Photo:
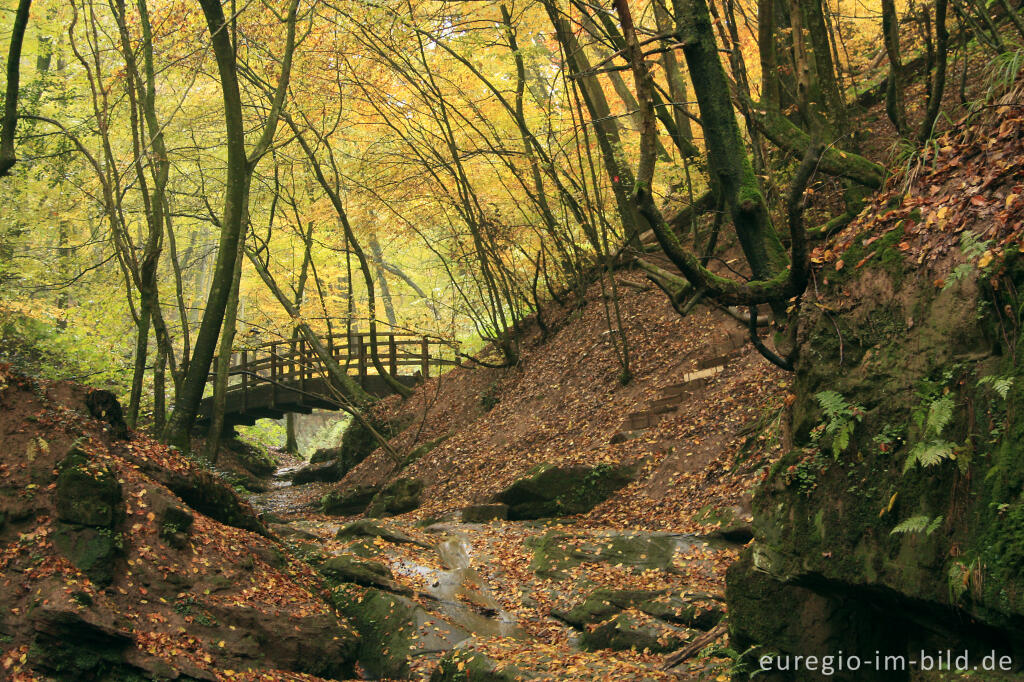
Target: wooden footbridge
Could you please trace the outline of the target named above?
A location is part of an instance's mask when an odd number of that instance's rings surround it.
[[[334,398],[325,364],[305,339],[273,341],[238,350],[232,354],[225,410],[225,428],[230,429],[237,425],[251,425],[261,418],[280,418],[287,413],[308,413],[315,409],[340,409]],[[448,344],[438,339],[408,334],[377,334],[374,339],[368,334],[331,334],[321,338],[330,355],[366,392],[376,396],[385,396],[394,392],[392,385],[378,373],[372,360],[375,342],[377,356],[383,369],[398,382],[410,387],[442,366],[458,364]],[[199,423],[209,423],[214,399],[207,397],[200,402]],[[217,371],[216,358],[209,378],[212,383]]]

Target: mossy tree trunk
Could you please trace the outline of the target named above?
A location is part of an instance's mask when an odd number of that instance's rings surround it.
[[[698,104],[704,132],[710,180],[716,192],[722,196],[731,215],[741,245],[755,279],[767,280],[787,267],[787,258],[768,213],[767,206],[754,173],[731,101],[729,82],[719,58],[706,0],[681,0],[675,3],[676,23]]]

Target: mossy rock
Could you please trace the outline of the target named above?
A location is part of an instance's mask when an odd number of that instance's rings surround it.
[[[59,519],[67,523],[98,527],[113,527],[123,515],[121,487],[114,472],[107,466],[91,465],[88,456],[74,445],[59,466],[60,472],[57,478],[55,502]]]
[[[317,569],[330,580],[339,583],[351,583],[362,586],[379,588],[390,592],[403,593],[411,593],[408,589],[395,583],[391,569],[381,562],[362,559],[349,555],[341,555],[326,559]]]
[[[292,485],[301,485],[316,482],[335,482],[342,479],[347,471],[338,459],[325,462],[313,463],[306,465],[294,472],[292,479]]]
[[[503,503],[494,503],[490,504],[481,504],[468,506],[463,509],[461,515],[461,520],[465,523],[485,523],[496,520],[504,520],[508,519],[509,509],[508,505]]]
[[[661,591],[641,590],[621,590],[606,588],[599,588],[590,593],[583,602],[568,610],[553,609],[551,615],[581,630],[590,625],[602,622],[626,609],[634,607],[638,604],[650,600],[665,593]]]
[[[380,538],[388,542],[399,544],[408,543],[422,546],[424,544],[403,533],[374,523],[368,519],[359,519],[340,528],[336,534],[336,539],[345,541],[357,538]]]
[[[324,495],[321,501],[321,510],[326,514],[346,516],[363,513],[379,491],[381,487],[372,485],[359,485],[337,490],[333,490]]]
[[[106,585],[113,581],[116,561],[123,551],[123,539],[120,534],[111,528],[101,528],[58,522],[54,538],[54,544],[61,553],[68,557],[72,564],[88,576],[90,580],[100,585]]]
[[[414,510],[419,506],[421,494],[424,486],[423,482],[415,478],[399,478],[389,484],[377,493],[366,510],[366,515],[372,517],[392,516]]]
[[[796,369],[787,448],[754,495],[754,546],[727,576],[731,639],[739,651],[754,643],[791,654],[820,655],[841,649],[901,654],[925,649],[941,638],[942,648],[971,649],[1024,640],[1024,459],[1020,455],[1024,434],[1024,336],[1006,333],[1006,311],[1019,311],[1024,272],[1019,259],[982,273],[971,263],[972,274],[937,288],[935,271],[922,268],[895,276],[875,264],[878,254],[861,269],[849,267],[848,280],[837,278],[818,293],[822,306],[802,317],[800,359]],[[818,397],[832,390],[859,411],[846,448],[835,454],[826,438],[817,439],[830,422]],[[953,406],[939,433],[927,434],[926,419],[940,399]],[[911,456],[941,440],[951,455],[921,467]],[[916,517],[931,525],[929,531],[894,532],[900,524]],[[1003,381],[1003,395],[982,380]]]
[[[522,671],[513,666],[499,664],[489,657],[470,648],[460,648],[451,651],[442,658],[430,678],[430,682],[513,682],[527,678]]]
[[[649,651],[653,653],[664,653],[679,649],[694,635],[693,631],[666,623],[636,611],[625,611],[583,632],[580,642],[584,648],[592,650],[599,649]]]
[[[568,610],[552,610],[551,615],[581,630],[602,622],[628,609],[633,609],[662,621],[692,629],[706,631],[718,624],[724,616],[723,604],[718,600],[705,594],[685,595],[665,590],[639,590],[599,588],[589,594],[583,602]]]
[[[163,482],[191,508],[222,523],[267,536],[269,533],[250,506],[242,502],[234,490],[208,471],[194,471],[187,475],[171,472]]]
[[[222,445],[232,454],[238,463],[248,472],[256,477],[264,478],[272,475],[279,465],[279,460],[267,450],[259,446],[231,438]]]
[[[660,620],[698,630],[707,631],[719,624],[725,615],[724,605],[721,599],[702,594],[684,595],[677,592],[667,592],[638,603],[635,608]]]
[[[580,466],[561,466],[542,464],[532,470],[523,478],[515,482],[504,491],[495,496],[495,501],[509,505],[508,519],[523,520],[558,517],[588,512],[634,479],[635,471],[630,467],[602,464],[594,467]]]
[[[409,674],[409,660],[411,656],[437,654],[449,650],[469,637],[469,633],[440,619],[409,599],[374,589],[344,585],[332,591],[332,601],[337,609],[348,618],[360,635],[358,659],[365,669],[376,678],[406,678]]]
[[[575,536],[559,531],[551,531],[538,538],[528,541],[533,549],[533,557],[530,567],[541,577],[558,578],[567,570],[584,562],[603,562],[629,567],[636,572],[650,569],[665,570],[671,565],[677,544],[676,538],[670,534],[620,533],[612,534],[603,539]]]
[[[335,447],[317,449],[310,459],[310,464],[318,464],[332,461],[337,462],[340,469],[346,473],[367,458],[380,445],[371,430],[358,419],[352,419],[342,434],[341,442]],[[407,422],[399,420],[386,421],[367,414],[365,418],[373,429],[385,438],[392,438],[400,433],[405,427]]]

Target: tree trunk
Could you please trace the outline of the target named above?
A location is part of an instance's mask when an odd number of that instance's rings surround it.
[[[164,434],[165,440],[187,451],[189,446],[189,437],[205,387],[231,291],[243,224],[244,208],[247,192],[248,162],[245,150],[245,135],[235,53],[220,2],[216,0],[199,0],[206,18],[220,78],[224,107],[227,155],[227,171],[223,215],[213,278],[189,367],[181,388],[175,397],[175,404]]]
[[[29,18],[31,0],[19,0],[12,28],[6,67],[6,85],[3,118],[0,127],[0,177],[5,177],[16,162],[14,141],[18,115],[17,109],[19,98],[20,72],[20,64],[23,41]]]
[[[731,101],[729,83],[719,57],[705,0],[681,0],[675,4],[676,21],[700,111],[707,149],[709,173],[712,185],[723,198],[731,214],[740,243],[755,279],[768,280],[786,267],[788,259],[768,214],[767,207],[751,165]]]
[[[883,38],[890,65],[890,70],[887,84],[886,111],[889,118],[900,135],[905,136],[907,132],[907,125],[905,109],[903,98],[903,78],[900,52],[898,16],[895,6],[894,0],[881,0]]]

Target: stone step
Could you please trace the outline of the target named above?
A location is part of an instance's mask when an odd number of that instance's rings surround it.
[[[620,430],[627,431],[634,431],[653,427],[658,425],[663,415],[649,411],[643,411],[628,415]]]
[[[737,351],[734,349],[714,356],[708,357],[698,360],[696,364],[696,371],[718,367],[723,368],[728,362],[736,357]]]
[[[680,405],[684,402],[688,394],[674,396],[668,396],[657,399],[649,403],[649,411],[654,412],[659,414],[663,414],[674,411]]]

